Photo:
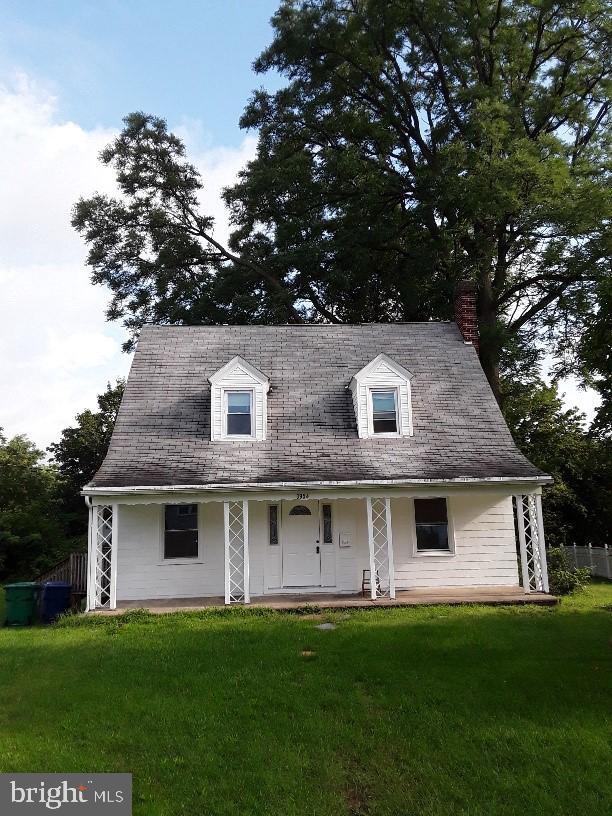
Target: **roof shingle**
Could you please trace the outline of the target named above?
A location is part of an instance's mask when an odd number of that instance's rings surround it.
[[[141,333],[108,454],[90,486],[103,487],[378,480],[531,477],[544,475],[517,450],[489,387],[473,347],[464,343],[455,323],[431,323],[296,326],[145,327]],[[414,437],[359,439],[348,385],[352,376],[382,351],[411,372]],[[207,379],[238,354],[269,377],[267,441],[210,441],[210,386]]]

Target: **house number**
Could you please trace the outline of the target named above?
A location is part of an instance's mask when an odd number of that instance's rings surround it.
[[[309,497],[309,493],[298,493],[297,495],[297,499],[300,500],[308,499]]]

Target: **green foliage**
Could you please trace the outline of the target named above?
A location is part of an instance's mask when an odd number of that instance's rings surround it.
[[[547,550],[547,560],[549,583],[551,593],[558,596],[571,594],[576,591],[581,590],[587,585],[591,577],[591,572],[588,567],[576,568],[571,566],[567,555],[564,549],[560,548],[551,548]]]
[[[554,478],[554,483],[544,488],[543,510],[547,539],[551,545],[601,543],[607,540],[612,524],[612,442],[584,429],[584,417],[574,409],[565,409],[555,384],[548,386],[537,377],[524,379],[515,371],[516,377],[509,376],[502,381],[502,391],[504,398],[504,414],[518,446],[533,463]]]
[[[8,440],[0,433],[0,583],[10,580],[31,579],[64,555],[66,547],[57,499],[58,474],[54,468],[44,463],[44,454],[22,435]]]
[[[123,394],[125,383],[120,378],[113,387],[108,383],[105,392],[97,397],[99,411],[86,410],[76,416],[77,425],[63,430],[60,441],[49,446],[49,451],[61,477],[59,488],[62,512],[70,535],[76,535],[85,531],[87,515],[86,510],[80,491],[89,482],[101,465],[106,454]]]

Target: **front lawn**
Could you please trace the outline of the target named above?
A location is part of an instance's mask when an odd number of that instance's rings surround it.
[[[612,584],[598,584],[557,608],[415,608],[327,613],[314,616],[237,609],[164,616],[132,615],[120,618],[76,619],[73,624],[44,629],[0,630],[0,771],[128,771],[134,774],[134,813],[143,816],[303,816],[361,816],[572,814],[609,815],[612,798],[611,747],[612,610]],[[338,626],[327,632],[314,627],[323,620]]]

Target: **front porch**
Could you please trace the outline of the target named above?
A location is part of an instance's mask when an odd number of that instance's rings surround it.
[[[477,604],[490,606],[534,604],[553,607],[558,601],[555,596],[545,593],[526,594],[520,587],[487,586],[478,588],[450,587],[440,587],[433,591],[419,588],[396,591],[395,598],[382,597],[374,600],[361,594],[322,594],[269,595],[252,597],[249,606],[267,608],[282,611],[293,611],[305,608],[325,610],[366,608],[447,605],[452,606]],[[162,614],[185,611],[196,611],[225,606],[225,598],[221,596],[213,598],[209,597],[176,599],[150,599],[118,602],[116,609],[105,614],[120,614],[125,611],[145,608],[149,613]]]
[[[131,497],[125,501],[90,505],[88,611],[145,608],[155,611],[202,608],[238,603],[290,610],[309,604],[322,608],[344,608],[432,604],[553,602],[548,593],[540,491],[512,493],[498,486],[456,487],[362,492],[340,490],[312,493],[251,493],[248,499],[197,494]],[[198,542],[192,558],[168,557],[164,550],[164,507],[189,506],[196,521],[188,526]],[[418,546],[416,504],[443,495],[444,517],[424,524],[430,537],[442,526],[446,548],[422,551]],[[360,591],[365,573],[376,578],[367,583],[367,598]]]

